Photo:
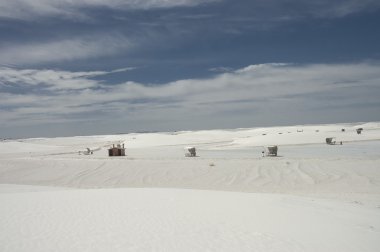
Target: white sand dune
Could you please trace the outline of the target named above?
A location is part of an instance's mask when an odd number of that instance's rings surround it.
[[[77,190],[8,194],[0,194],[1,203],[0,236],[1,251],[375,251],[380,245],[379,234],[380,210],[364,208],[359,205],[285,195],[273,195],[186,190],[160,189],[93,189],[91,190]]]
[[[378,251],[380,247],[380,144],[380,123],[320,125],[184,132],[135,134],[57,138],[39,138],[0,142],[0,251],[206,251]],[[107,157],[107,148],[113,144],[123,144],[127,147],[127,157]],[[279,144],[279,157],[261,157],[262,146]],[[183,146],[196,146],[198,158],[184,158]],[[325,145],[325,137],[335,137],[342,145]],[[94,155],[78,155],[87,148],[94,150]],[[359,135],[355,130],[361,127],[365,130]]]

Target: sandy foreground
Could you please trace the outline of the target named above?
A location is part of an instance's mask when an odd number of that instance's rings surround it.
[[[380,251],[380,123],[361,124],[317,125],[226,130],[174,132],[57,138],[40,138],[0,141],[0,251]],[[107,148],[117,143],[126,145],[127,157],[107,157]],[[279,145],[279,157],[262,157],[263,145]],[[196,146],[198,157],[186,158],[182,149],[186,146]],[[325,145],[325,137],[336,137],[337,145]],[[93,155],[78,155],[87,148],[93,149]],[[360,127],[364,129],[359,136],[355,130]]]

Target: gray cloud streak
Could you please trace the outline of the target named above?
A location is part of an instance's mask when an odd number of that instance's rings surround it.
[[[145,0],[141,1],[131,0],[78,0],[74,1],[70,0],[14,0],[10,1],[6,0],[0,0],[0,17],[22,19],[32,19],[38,17],[49,17],[59,16],[65,18],[87,19],[86,15],[83,13],[83,9],[90,8],[128,9],[153,9],[160,8],[185,7],[194,6],[210,2],[214,2],[219,0]]]
[[[81,59],[89,59],[103,56],[114,55],[121,52],[127,52],[134,48],[134,43],[129,39],[119,34],[92,34],[75,38],[60,40],[25,44],[21,43],[17,44],[11,44],[0,47],[0,63],[5,64],[31,64],[53,62],[69,61]]]

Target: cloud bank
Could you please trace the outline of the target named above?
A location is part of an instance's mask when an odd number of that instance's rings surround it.
[[[99,128],[105,121],[116,120],[122,123],[121,131],[142,129],[147,130],[201,128],[236,127],[240,125],[251,126],[266,124],[292,124],[299,123],[303,120],[332,121],[353,119],[348,117],[360,113],[367,114],[370,120],[379,120],[380,115],[373,112],[380,110],[380,65],[371,63],[359,64],[315,64],[311,65],[273,64],[252,65],[232,72],[219,74],[211,78],[179,80],[161,85],[145,84],[133,82],[127,82],[110,85],[100,77],[122,70],[111,71],[73,72],[50,70],[0,68],[0,101],[1,115],[0,124],[4,127],[40,125],[55,123],[73,123],[80,125],[84,122],[98,122]],[[18,91],[24,89],[24,94]]]

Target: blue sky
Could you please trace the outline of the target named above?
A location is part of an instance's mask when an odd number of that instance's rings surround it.
[[[105,134],[138,131],[161,131],[323,123],[367,121],[380,121],[380,0],[319,0],[315,1],[293,0],[148,0],[144,1],[134,0],[0,0],[0,137],[61,136],[91,134]]]

